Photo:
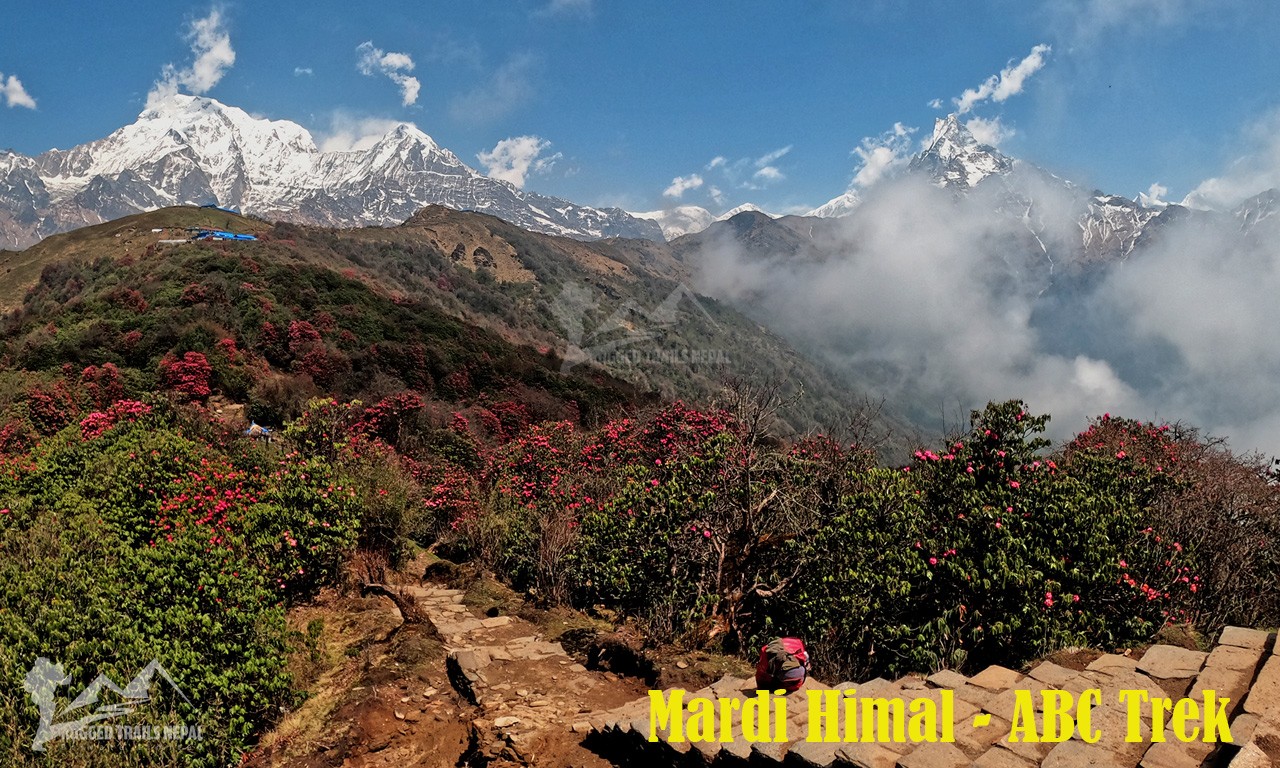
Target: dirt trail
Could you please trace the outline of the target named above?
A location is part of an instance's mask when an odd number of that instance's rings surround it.
[[[646,688],[641,680],[586,669],[558,643],[545,640],[538,625],[514,616],[485,617],[463,603],[464,591],[428,586],[392,586],[401,596],[413,598],[431,624],[401,626],[398,612],[387,598],[344,598],[307,610],[324,612],[340,661],[311,685],[312,697],[274,729],[245,763],[246,768],[465,768],[527,766],[538,768],[610,768],[610,763],[582,745],[591,718],[643,695]]]
[[[635,698],[646,690],[642,682],[621,678],[612,673],[591,671],[571,657],[559,643],[544,641],[536,625],[514,616],[478,617],[462,604],[463,591],[429,587],[404,587],[404,592],[414,595],[444,639],[448,657],[448,674],[453,687],[476,708],[472,731],[472,754],[467,758],[472,764],[558,766],[605,766],[609,765],[579,744],[590,729],[589,720],[593,715]]]

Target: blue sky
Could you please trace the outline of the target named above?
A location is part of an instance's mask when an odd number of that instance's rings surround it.
[[[994,76],[994,92],[965,115],[1002,134],[1000,149],[1087,185],[1133,197],[1158,182],[1175,201],[1199,187],[1224,201],[1280,183],[1280,3],[1237,0],[1086,0],[951,2],[838,1],[681,3],[640,0],[497,0],[462,3],[385,0],[374,3],[101,3],[7,0],[0,25],[0,145],[28,154],[99,138],[134,119],[169,64],[169,82],[263,116],[296,121],[333,147],[400,120],[413,122],[474,167],[484,167],[478,155],[520,160],[525,187],[582,202],[648,210],[691,202],[718,211],[749,200],[775,212],[816,206],[846,190],[864,162],[854,149],[894,167],[962,96]],[[192,31],[206,31],[204,48]]]

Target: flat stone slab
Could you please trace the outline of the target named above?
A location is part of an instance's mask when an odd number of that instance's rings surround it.
[[[1252,670],[1236,670],[1223,667],[1205,668],[1187,695],[1191,698],[1203,701],[1203,691],[1213,690],[1218,698],[1228,698],[1230,702],[1226,709],[1229,717],[1240,710],[1242,701],[1247,696],[1252,679]]]
[[[857,695],[864,697],[882,697],[898,695],[901,691],[895,683],[886,679],[877,677],[867,681],[854,685]]]
[[[988,752],[1001,741],[1009,736],[1011,723],[993,715],[988,724],[982,727],[975,726],[972,717],[958,718],[955,727],[955,745],[971,758],[976,759]]]
[[[710,686],[715,697],[744,696],[753,694],[755,690],[754,680],[726,675]]]
[[[1034,768],[1037,764],[1002,747],[997,746],[990,749],[973,762],[974,768]]]
[[[1253,649],[1228,645],[1219,645],[1210,653],[1205,663],[1205,669],[1221,667],[1236,670],[1247,670],[1251,672],[1256,670],[1264,654],[1264,649]]]
[[[1280,656],[1274,656],[1269,657],[1253,684],[1244,703],[1244,712],[1255,714],[1266,719],[1280,719]]]
[[[801,741],[794,744],[789,752],[789,760],[795,764],[809,768],[828,768],[838,761],[838,752],[844,745],[840,743],[834,743]]]
[[[936,742],[923,744],[909,754],[898,761],[899,768],[964,768],[970,764],[969,758],[953,744]]]
[[[999,665],[991,665],[970,679],[969,683],[976,686],[990,690],[1001,690],[1009,688],[1022,679],[1022,675],[1015,671]]]
[[[1098,672],[1106,674],[1113,674],[1117,672],[1133,672],[1137,670],[1138,661],[1133,658],[1116,654],[1105,654],[1087,665],[1086,670],[1092,672]]]
[[[1231,761],[1228,768],[1271,768],[1274,764],[1267,754],[1254,743],[1247,743]]]
[[[1213,751],[1216,745],[1196,741],[1185,743],[1166,741],[1151,744],[1144,755],[1140,764],[1141,768],[1200,768]]]
[[[968,683],[969,679],[963,675],[952,670],[941,670],[926,678],[927,682],[939,688],[956,689]]]
[[[1109,768],[1134,768],[1135,763],[1100,746],[1074,740],[1057,743],[1040,764],[1044,768],[1081,768],[1085,766],[1095,766]]]
[[[1232,736],[1233,743],[1238,744],[1244,744],[1250,742],[1261,721],[1258,716],[1250,713],[1243,713],[1236,716],[1230,723],[1230,729]]]
[[[1166,679],[1171,678],[1191,678],[1198,674],[1208,655],[1204,652],[1190,650],[1174,646],[1156,645],[1149,648],[1137,665],[1138,670],[1156,678]]]
[[[1271,633],[1261,630],[1228,626],[1224,628],[1218,640],[1219,645],[1233,646],[1258,650],[1266,650],[1271,643],[1272,637]]]
[[[1054,663],[1046,661],[1038,665],[1029,672],[1029,677],[1047,686],[1058,689],[1063,689],[1077,677],[1078,673]]]
[[[895,768],[901,756],[884,745],[875,743],[856,743],[844,745],[836,752],[842,760],[859,768]]]
[[[957,700],[962,700],[981,708],[987,705],[996,694],[996,692],[983,688],[967,684],[953,689]]]

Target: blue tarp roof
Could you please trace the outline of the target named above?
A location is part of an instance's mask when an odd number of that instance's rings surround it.
[[[257,240],[256,235],[246,234],[239,234],[225,231],[215,230],[199,230],[194,238],[199,239],[219,239],[230,240],[253,241]]]

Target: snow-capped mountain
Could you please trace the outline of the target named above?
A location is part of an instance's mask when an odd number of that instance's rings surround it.
[[[726,221],[743,212],[759,212],[771,218],[777,218],[777,216],[764,210],[755,204],[749,202],[737,206],[715,217],[714,221]]]
[[[35,157],[0,152],[0,247],[23,247],[54,232],[166,205],[213,203],[263,217],[337,226],[393,225],[404,221],[428,203],[488,213],[533,231],[585,239],[619,236],[661,239],[660,226],[613,208],[597,209],[518,189],[506,182],[483,176],[412,125],[400,124],[366,150],[321,152],[309,132],[293,122],[261,119],[208,98],[175,95],[142,111],[137,120],[102,139],[67,150],[52,150]]]
[[[696,233],[704,230],[716,219],[707,209],[694,205],[684,205],[665,210],[646,212],[630,212],[631,216],[656,222],[661,227],[663,235],[668,241],[684,235]]]
[[[862,199],[857,192],[850,190],[803,215],[820,218],[838,218],[852,214],[861,203]]]
[[[924,171],[932,175],[940,186],[961,190],[974,188],[984,179],[995,174],[1007,174],[1013,169],[1014,161],[988,145],[980,143],[960,121],[957,115],[953,114],[936,121],[933,135],[925,150],[911,161],[909,169],[913,171]]]
[[[1037,249],[1043,250],[1053,263],[1065,259],[1077,261],[1104,261],[1127,258],[1152,222],[1162,216],[1178,216],[1183,210],[1178,206],[1089,191],[1036,166],[1006,156],[993,147],[978,141],[955,114],[936,120],[934,132],[924,150],[910,162],[909,172],[926,174],[939,187],[989,200],[996,210],[1020,220]],[[1075,219],[1076,233],[1056,231],[1053,226],[1064,214]]]
[[[1233,213],[1239,219],[1241,228],[1245,230],[1249,230],[1265,222],[1270,222],[1271,226],[1280,226],[1280,190],[1272,188],[1244,201],[1238,206]]]
[[[1167,205],[1149,206],[1122,196],[1095,194],[1088,201],[1086,214],[1078,218],[1082,234],[1082,244],[1087,254],[1110,254],[1124,257],[1133,251],[1151,221],[1166,211]]]

